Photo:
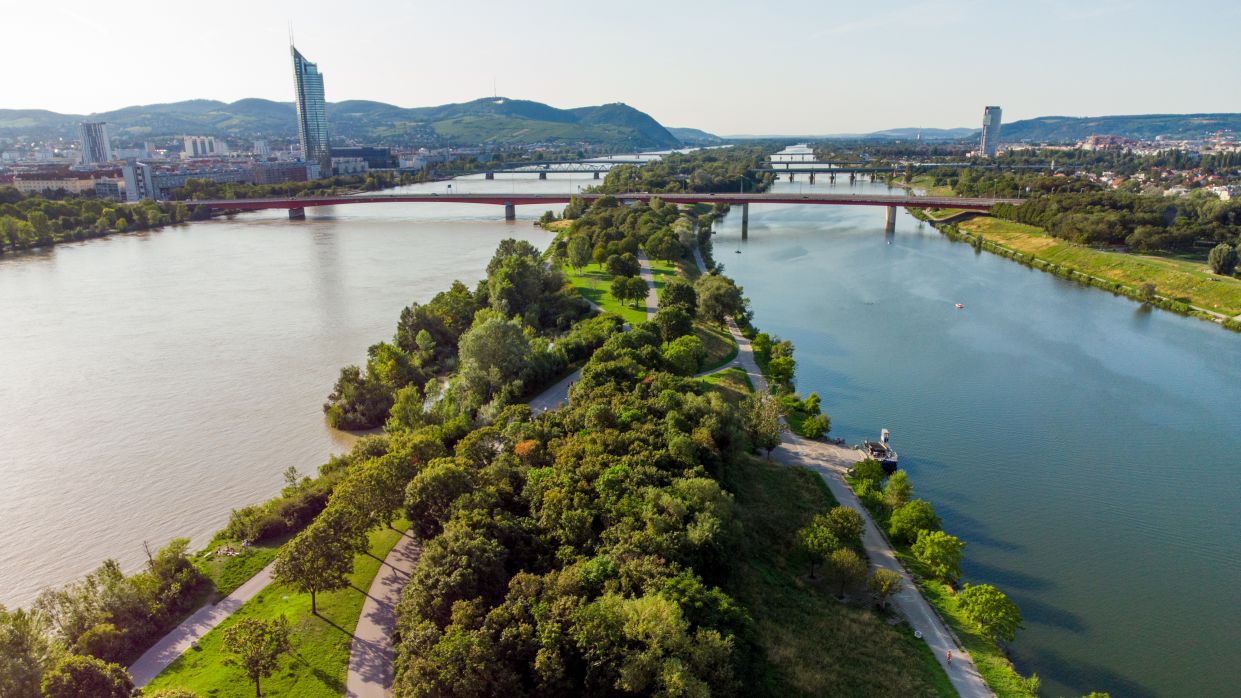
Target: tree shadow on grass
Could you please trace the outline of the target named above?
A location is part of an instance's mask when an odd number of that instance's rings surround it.
[[[312,617],[338,630],[342,633],[352,638],[354,634],[340,626],[330,619],[320,614],[312,615]]]
[[[303,665],[308,668],[310,674],[332,691],[339,695],[343,695],[346,690],[346,685],[341,679],[318,667],[311,665],[300,653],[292,652],[293,656]]]

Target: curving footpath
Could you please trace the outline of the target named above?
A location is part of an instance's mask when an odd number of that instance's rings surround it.
[[[135,687],[141,688],[151,681],[195,643],[262,590],[272,581],[273,562],[256,574],[215,605],[205,605],[151,647],[129,668]]]
[[[640,276],[646,282],[648,289],[645,305],[647,320],[652,321],[657,311],[658,303],[658,295],[649,259],[644,252],[639,251],[637,257],[640,263]]]
[[[845,473],[859,459],[855,450],[803,438],[785,430],[781,437],[781,443],[771,454],[771,458],[781,464],[811,469],[821,476],[838,502],[859,512],[864,520],[862,543],[872,565],[896,572],[902,578],[902,591],[890,600],[893,604],[923,638],[942,667],[959,695],[965,698],[993,698],[994,694],[979,673],[968,652],[958,644],[955,637],[925,600],[868,512],[844,480]],[[728,327],[738,345],[738,361],[749,377],[756,391],[763,395],[769,392],[768,385],[755,360],[750,342],[730,317]],[[695,259],[701,272],[706,270],[699,251],[694,250]],[[954,660],[950,665],[946,660],[950,650]]]
[[[380,573],[375,576],[368,592],[353,636],[346,680],[346,697],[351,698],[389,698],[392,694],[395,652],[393,637],[396,625],[396,608],[400,600],[402,590],[408,581],[421,553],[421,544],[411,533],[406,532],[385,558]]]

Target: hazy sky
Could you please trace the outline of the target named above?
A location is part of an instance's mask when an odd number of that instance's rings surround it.
[[[0,0],[0,108],[41,108],[82,114],[138,104],[205,98],[229,101],[252,96],[291,102],[293,91],[287,40],[290,21],[300,50],[323,70],[328,100],[368,99],[415,107],[462,101],[492,94],[536,100],[562,108],[622,101],[649,113],[665,125],[698,127],[721,134],[756,133],[808,134],[867,131],[900,126],[977,127],[985,104],[1000,104],[1006,121],[1036,116],[1241,111],[1241,2],[1127,2],[1122,0],[810,2],[559,1],[527,0],[298,1],[134,2]]]

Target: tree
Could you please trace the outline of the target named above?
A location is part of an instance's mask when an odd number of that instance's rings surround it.
[[[866,581],[867,567],[866,562],[852,549],[842,547],[832,552],[827,561],[826,569],[830,578],[837,587],[837,595],[843,595],[848,589],[860,586]]]
[[[94,657],[70,654],[65,656],[42,678],[42,694],[47,698],[129,698],[134,688],[132,680],[125,668],[117,664],[109,663]]]
[[[614,276],[623,276],[627,277],[638,276],[641,271],[641,265],[637,257],[629,253],[609,256],[606,262],[608,273]]]
[[[905,471],[897,471],[890,476],[884,487],[884,497],[888,506],[894,510],[912,500],[913,490],[912,486]]]
[[[592,247],[589,238],[585,235],[576,235],[570,239],[568,246],[568,254],[569,264],[580,274],[582,269],[591,262]]]
[[[41,676],[52,665],[59,649],[49,641],[46,617],[41,612],[22,609],[16,609],[10,612],[0,605],[0,696],[38,696]]]
[[[664,345],[661,353],[666,363],[673,373],[688,376],[694,374],[700,367],[707,353],[702,341],[695,335],[689,334],[678,338]]]
[[[809,524],[798,532],[798,541],[801,548],[807,555],[809,560],[809,574],[812,580],[815,576],[816,565],[825,562],[834,551],[840,549],[841,543],[832,532],[823,516],[818,515]]]
[[[692,284],[682,279],[677,277],[670,280],[664,285],[660,297],[660,307],[665,308],[675,306],[683,309],[692,317],[697,307],[697,295]]]
[[[474,485],[472,475],[454,458],[437,458],[429,463],[409,484],[405,493],[405,510],[412,529],[420,537],[427,540],[438,535],[451,513],[451,507],[458,497],[470,491]]]
[[[940,520],[929,503],[923,500],[913,500],[897,508],[893,511],[889,520],[889,534],[897,543],[909,543],[915,541],[919,531],[930,530],[938,530],[942,527]]]
[[[750,393],[742,404],[742,421],[747,434],[754,448],[767,451],[768,458],[773,449],[779,445],[783,429],[780,419],[779,403],[771,396]]]
[[[348,575],[352,572],[353,552],[346,541],[347,537],[317,520],[283,546],[275,562],[273,578],[279,583],[289,585],[301,592],[311,594],[312,614],[317,615],[317,593],[345,588],[349,585]]]
[[[1139,295],[1144,302],[1149,303],[1153,301],[1156,296],[1156,288],[1155,284],[1148,282],[1141,284],[1139,288]]]
[[[805,437],[815,439],[820,438],[829,432],[831,427],[831,421],[828,415],[821,414],[808,417],[802,422],[802,432]]]
[[[630,299],[634,301],[634,307],[637,307],[638,301],[645,301],[649,294],[649,287],[644,279],[638,276],[626,277],[625,283],[627,284],[627,294]]]
[[[1208,263],[1214,273],[1221,275],[1232,275],[1238,264],[1238,255],[1236,250],[1230,245],[1226,243],[1220,243],[1211,250],[1208,257]]]
[[[666,290],[665,286],[665,295],[660,300],[660,305],[653,319],[660,332],[663,342],[669,342],[693,332],[693,319],[683,306],[675,305],[668,306],[665,302]]]
[[[770,359],[767,366],[767,373],[772,382],[787,390],[791,386],[795,373],[795,360],[790,356],[775,356]]]
[[[730,278],[714,274],[709,274],[700,278],[695,284],[695,291],[697,296],[699,317],[723,325],[727,318],[735,316],[744,311],[745,303],[741,290]]]
[[[278,669],[282,656],[290,651],[288,620],[283,616],[266,622],[255,618],[244,618],[225,630],[223,640],[223,649],[231,655],[227,662],[240,666],[255,685],[256,697],[261,698],[261,679],[271,675]]]
[[[903,580],[900,574],[894,571],[883,568],[878,568],[873,573],[868,583],[868,588],[878,599],[882,608],[886,609],[889,598],[900,592],[903,586]]]
[[[949,583],[954,583],[960,575],[959,565],[965,543],[957,538],[942,531],[934,530],[919,530],[911,549],[915,557],[925,565],[936,578]]]
[[[876,484],[882,481],[887,475],[882,466],[879,462],[873,459],[867,458],[854,465],[852,473],[852,476],[858,480],[869,481]]]
[[[529,363],[532,351],[526,338],[523,324],[518,317],[507,321],[503,316],[487,311],[480,311],[476,317],[474,326],[462,335],[459,344],[459,352],[462,377],[475,393],[485,400],[504,385],[517,378]]]
[[[825,515],[825,523],[840,542],[846,546],[855,547],[860,546],[862,533],[864,525],[862,516],[859,512],[851,508],[843,506],[836,506]]]
[[[1016,631],[1023,628],[1022,619],[1019,608],[1012,602],[997,588],[988,584],[972,585],[966,584],[957,597],[958,605],[965,617],[975,623],[994,640],[1002,640],[1010,642],[1015,638]]]

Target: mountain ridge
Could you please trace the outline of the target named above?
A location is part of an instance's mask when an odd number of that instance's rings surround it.
[[[619,102],[601,105],[562,109],[538,102],[488,96],[468,102],[409,108],[366,99],[327,103],[329,134],[335,139],[394,144],[416,143],[452,145],[502,144],[517,145],[544,142],[571,144],[577,142],[625,148],[660,148],[680,146],[681,142],[650,115]],[[115,137],[132,141],[188,135],[208,135],[238,139],[259,137],[296,138],[295,104],[249,97],[231,103],[202,99],[128,107],[86,115],[62,114],[45,110],[0,109],[0,136],[76,138],[76,124],[87,119],[111,123]]]

